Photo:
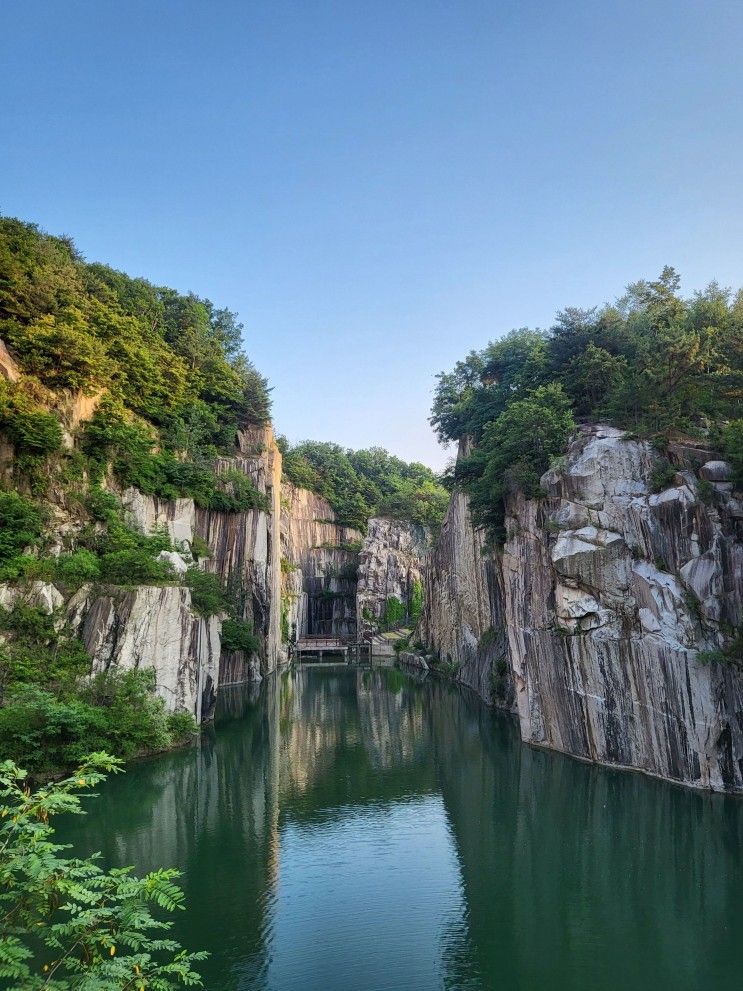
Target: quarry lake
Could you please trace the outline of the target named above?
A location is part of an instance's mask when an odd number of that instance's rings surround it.
[[[259,686],[222,690],[216,720],[194,747],[137,764],[104,785],[88,816],[60,824],[60,841],[75,840],[79,853],[100,850],[108,865],[134,864],[138,872],[168,864],[180,868],[189,909],[176,919],[175,934],[189,949],[209,949],[212,957],[200,967],[206,988],[284,991],[431,991],[435,989],[666,989],[676,991],[740,985],[743,918],[743,801],[683,789],[632,773],[602,769],[521,745],[513,718],[489,710],[473,697],[432,677],[421,682],[395,669],[305,666],[268,678]]]

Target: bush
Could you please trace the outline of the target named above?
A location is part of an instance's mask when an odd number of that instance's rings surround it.
[[[42,532],[43,520],[42,513],[34,503],[17,493],[0,491],[0,568],[27,547],[37,544]]]
[[[147,549],[133,548],[104,554],[100,561],[100,576],[103,581],[111,584],[126,586],[167,584],[175,579],[175,573],[168,562],[157,560]]]
[[[261,639],[254,633],[252,625],[249,621],[244,620],[226,619],[222,625],[221,642],[222,649],[230,652],[241,651],[249,655],[259,652],[262,645]]]
[[[90,670],[90,659],[81,642],[67,627],[57,630],[55,626],[55,617],[20,600],[9,610],[0,609],[0,632],[5,640],[3,655],[0,661],[0,693],[17,684],[39,683],[47,687],[68,685]]]
[[[13,445],[17,454],[38,458],[43,458],[60,450],[62,446],[62,432],[60,424],[55,416],[45,410],[29,395],[16,387],[12,387],[0,377],[0,432],[4,433]]]
[[[386,601],[384,609],[380,620],[380,624],[388,629],[399,626],[406,619],[406,609],[404,604],[395,596],[391,596]]]
[[[6,759],[0,765],[0,845],[3,855],[0,865],[0,977],[19,991],[43,987],[51,989],[114,989],[151,987],[163,991],[202,984],[191,965],[206,958],[206,953],[187,954],[174,940],[162,938],[172,924],[155,918],[150,906],[171,911],[183,907],[183,894],[174,882],[178,875],[175,870],[157,870],[140,879],[133,875],[130,868],[103,871],[95,857],[71,859],[65,847],[55,842],[50,819],[61,813],[78,814],[83,813],[77,791],[98,785],[106,773],[120,770],[119,762],[104,753],[94,753],[78,762],[73,776],[57,784],[47,784],[33,794],[25,782],[26,770]]]
[[[191,591],[191,603],[194,610],[205,617],[229,612],[229,605],[224,587],[218,575],[211,572],[204,571],[195,566],[188,569],[185,578],[185,584]]]
[[[667,489],[673,485],[676,471],[670,463],[665,458],[661,458],[656,463],[650,475],[650,486],[651,492],[657,494]]]
[[[99,560],[91,551],[82,548],[72,553],[62,554],[55,561],[55,580],[71,591],[78,589],[81,585],[99,580],[101,574]]]
[[[103,712],[78,698],[62,699],[38,685],[18,686],[0,710],[0,750],[6,758],[21,762],[33,772],[47,772],[75,765],[91,747],[95,746],[105,738],[106,719]]]

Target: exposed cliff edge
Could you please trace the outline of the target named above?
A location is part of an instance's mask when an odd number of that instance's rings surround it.
[[[509,692],[493,699],[492,684],[498,684],[498,655],[486,658],[481,639],[487,630],[486,649],[494,647],[505,632],[507,667],[515,685],[515,701],[523,740],[601,763],[633,768],[690,785],[717,790],[743,791],[743,676],[736,666],[716,660],[703,664],[699,652],[719,650],[743,621],[743,505],[733,492],[727,466],[707,450],[672,444],[667,455],[678,471],[666,489],[653,494],[652,476],[658,457],[650,445],[606,426],[581,429],[560,468],[545,474],[546,500],[513,500],[508,509],[508,536],[503,550],[490,559],[481,555],[480,539],[469,523],[465,496],[455,493],[427,580],[427,600],[420,631],[423,641],[442,658],[459,665],[458,677],[489,700],[509,702]]]
[[[262,639],[264,645],[259,657],[247,657],[240,653],[222,652],[217,683],[232,683],[257,678],[274,670],[286,657],[281,640],[280,615],[281,577],[280,558],[281,456],[270,426],[240,431],[237,436],[237,449],[234,456],[219,458],[217,471],[236,471],[249,477],[259,492],[267,498],[269,510],[257,509],[236,513],[197,508],[192,499],[163,500],[143,495],[135,489],[128,489],[122,495],[123,504],[143,531],[148,533],[158,526],[166,527],[174,546],[190,550],[196,537],[209,548],[209,556],[204,558],[204,567],[220,576],[238,601],[241,616],[252,623],[253,629]]]

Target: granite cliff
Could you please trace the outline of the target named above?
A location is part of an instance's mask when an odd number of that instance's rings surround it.
[[[503,549],[484,555],[481,536],[470,525],[466,495],[455,493],[426,577],[426,603],[418,634],[430,652],[428,662],[446,666],[487,700],[516,710],[523,740],[600,763],[631,768],[701,788],[743,791],[743,675],[722,651],[743,622],[743,503],[733,490],[729,467],[701,445],[671,444],[666,456],[676,471],[656,492],[659,455],[651,446],[608,426],[581,428],[559,467],[543,476],[544,500],[512,499],[507,508],[507,538]]]

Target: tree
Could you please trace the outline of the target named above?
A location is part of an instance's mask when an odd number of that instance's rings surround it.
[[[184,909],[184,895],[175,882],[179,872],[163,868],[138,879],[130,868],[102,869],[97,856],[73,859],[63,855],[69,847],[55,843],[51,819],[58,814],[82,814],[80,793],[94,786],[121,769],[120,762],[104,753],[94,753],[87,758],[70,778],[30,791],[25,785],[26,772],[8,760],[0,763],[0,976],[12,981],[15,991],[74,991],[112,991],[118,989],[165,991],[179,987],[203,986],[192,965],[207,958],[206,952],[186,952],[166,934],[173,923],[157,918],[157,909],[171,912]]]
[[[549,466],[551,459],[562,452],[575,423],[569,401],[559,383],[549,383],[510,405],[496,420],[486,426],[481,444],[471,457],[463,460],[457,471],[457,476],[465,485],[470,493],[473,518],[476,523],[489,529],[494,535],[502,537],[505,514],[505,498],[519,490],[532,497],[539,495],[539,479]]]

